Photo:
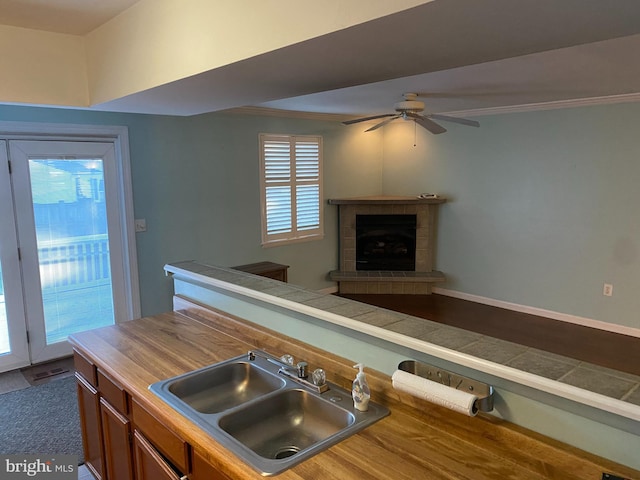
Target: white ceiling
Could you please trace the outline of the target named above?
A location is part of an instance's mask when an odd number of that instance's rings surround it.
[[[80,35],[88,33],[117,15],[140,0],[0,0],[0,24],[53,32]]]
[[[207,72],[99,105],[94,109],[133,112],[190,115],[244,106],[254,106],[298,111],[355,115],[388,113],[404,92],[425,93],[428,111],[476,113],[515,106],[614,96],[624,100],[640,99],[640,0],[437,0],[427,4]],[[68,33],[85,33],[132,5],[135,0],[0,0],[0,23]]]

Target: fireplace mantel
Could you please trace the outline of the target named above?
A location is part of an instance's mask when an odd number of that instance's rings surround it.
[[[446,203],[446,199],[442,197],[421,198],[416,196],[366,196],[364,197],[357,197],[338,199],[329,199],[328,203],[332,205],[411,205],[434,204]]]
[[[372,293],[429,294],[433,283],[447,280],[443,273],[433,269],[438,206],[447,200],[441,197],[422,198],[415,196],[368,196],[339,199],[330,199],[328,203],[339,207],[339,217],[340,269],[330,272],[330,278],[338,283],[340,293]],[[385,215],[387,214],[409,214],[416,215],[416,254],[415,271],[406,272],[388,271],[368,271],[356,270],[356,215]]]

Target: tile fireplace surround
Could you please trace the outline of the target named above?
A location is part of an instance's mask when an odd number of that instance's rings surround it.
[[[338,283],[340,293],[398,294],[430,294],[433,283],[445,281],[444,273],[433,270],[438,205],[447,201],[443,198],[422,198],[406,196],[372,196],[329,200],[329,205],[339,205],[339,223],[340,269],[329,273],[330,278]],[[356,215],[388,215],[390,214],[415,214],[417,219],[416,238],[416,258],[414,271],[388,271],[384,270],[366,271],[356,269]]]

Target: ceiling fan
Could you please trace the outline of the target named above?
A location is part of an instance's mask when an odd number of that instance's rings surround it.
[[[407,120],[413,120],[427,130],[433,134],[440,134],[448,131],[443,127],[431,119],[456,123],[468,126],[479,127],[479,122],[472,120],[431,113],[421,114],[424,110],[425,106],[423,102],[417,100],[419,95],[414,93],[404,93],[404,100],[395,104],[394,108],[397,113],[393,113],[370,116],[342,122],[344,126],[375,119],[389,117],[385,120],[364,131],[367,132],[372,131],[384,126],[394,120],[400,118]]]

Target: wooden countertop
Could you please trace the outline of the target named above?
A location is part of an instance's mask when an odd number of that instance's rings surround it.
[[[640,479],[640,472],[593,455],[485,414],[468,417],[392,390],[389,376],[369,370],[368,378],[374,400],[389,407],[392,415],[276,477],[282,479],[359,479],[471,479],[475,480],[502,479],[537,479],[600,480],[604,471],[632,479]],[[262,478],[259,474],[217,443],[198,427],[180,415],[149,391],[148,386],[152,383],[244,353],[251,348],[259,348],[278,355],[288,353],[309,362],[310,368],[321,366],[327,371],[329,380],[349,389],[353,374],[352,362],[246,321],[177,299],[177,311],[73,335],[69,341],[90,358],[162,422],[190,444],[216,467],[231,478],[242,480]]]

